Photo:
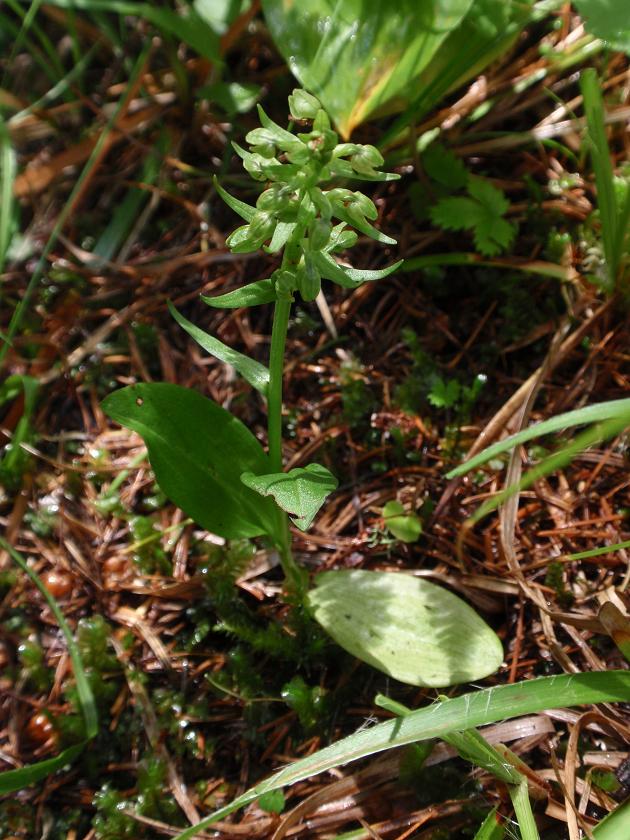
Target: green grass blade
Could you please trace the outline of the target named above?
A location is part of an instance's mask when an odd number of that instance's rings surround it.
[[[8,130],[5,122],[0,115],[0,274],[3,270],[7,253],[11,240],[14,216],[14,207],[13,186],[17,168],[15,152],[12,147]]]
[[[111,260],[116,253],[135,222],[141,209],[148,199],[150,195],[149,191],[138,187],[132,187],[126,194],[115,210],[109,223],[100,236],[94,247],[93,252],[96,258],[93,263]],[[145,159],[139,179],[140,183],[151,185],[158,176],[167,146],[167,136],[163,133],[160,137],[156,147],[151,150]]]
[[[536,823],[532,811],[528,787],[527,780],[524,776],[518,785],[510,785],[509,790],[516,817],[520,830],[521,840],[539,840],[539,835]]]
[[[147,20],[163,32],[173,35],[194,49],[202,56],[216,63],[221,63],[219,37],[197,13],[193,8],[188,7],[187,14],[180,14],[174,10],[151,3],[135,2],[131,0],[51,0],[51,4],[65,9],[83,9],[87,11],[104,11],[126,16],[135,16]]]
[[[578,454],[594,444],[610,438],[622,431],[630,424],[630,414],[626,414],[619,417],[614,417],[590,427],[569,444],[554,452],[524,474],[521,479],[490,498],[479,508],[471,518],[472,523],[477,522],[517,493],[532,486],[537,480],[551,473],[568,465]]]
[[[580,85],[583,97],[588,130],[588,138],[597,189],[597,202],[600,215],[602,240],[611,288],[615,285],[621,254],[616,251],[617,233],[618,223],[613,171],[605,128],[605,113],[600,84],[597,73],[594,68],[587,68],[581,74]]]
[[[485,449],[480,453],[447,473],[446,477],[449,479],[463,475],[499,455],[509,451],[521,444],[540,436],[552,433],[576,426],[624,417],[630,419],[630,399],[624,399],[595,404],[556,416],[546,421],[536,424]]]
[[[594,557],[614,552],[626,548],[630,548],[630,540],[629,540],[618,543],[609,545],[568,555],[565,559],[573,561]]]
[[[593,829],[592,833],[595,840],[620,840],[623,838],[630,837],[630,799],[628,799],[607,816]]]
[[[8,120],[9,125],[13,125],[23,119],[31,113],[38,110],[42,110],[70,90],[73,83],[79,79],[90,64],[92,59],[98,52],[101,45],[99,42],[95,42],[65,76],[55,83],[52,88],[35,101],[22,110],[16,113]]]
[[[508,268],[514,270],[569,282],[572,277],[567,267],[544,261],[532,260],[521,262],[505,259],[485,259],[475,252],[453,252],[448,253],[425,255],[404,260],[399,269],[400,272],[410,272],[438,266],[448,266],[471,265],[489,267],[504,270]]]
[[[86,741],[70,747],[55,757],[20,768],[0,773],[0,796],[12,793],[44,779],[52,773],[72,763],[85,747]]]
[[[79,649],[71,630],[57,602],[44,585],[39,577],[29,566],[20,553],[2,537],[0,537],[0,546],[9,553],[14,561],[31,580],[43,596],[52,612],[65,638],[72,664],[81,708],[84,717],[87,739],[95,737],[98,732],[98,715],[95,700],[84,669]]]
[[[76,182],[72,191],[56,222],[37,263],[22,297],[12,315],[6,334],[5,339],[0,347],[0,364],[1,366],[12,341],[20,327],[34,292],[47,266],[47,258],[55,245],[73,209],[75,198],[79,195],[88,176],[100,156],[102,148],[110,134],[125,104],[128,91],[133,88],[153,44],[149,42],[139,55],[129,76],[128,84],[118,104],[100,135],[85,166]]]
[[[475,836],[474,840],[503,840],[505,833],[505,828],[500,816],[499,816],[495,807],[488,815]]]
[[[176,840],[191,840],[198,832],[253,801],[263,793],[290,785],[314,775],[382,751],[435,737],[439,738],[454,732],[552,708],[561,708],[603,702],[628,702],[630,698],[630,671],[610,671],[547,677],[482,690],[440,702],[412,712],[408,716],[385,722],[369,729],[360,731],[314,754],[289,765],[237,798],[233,802],[177,835]]]

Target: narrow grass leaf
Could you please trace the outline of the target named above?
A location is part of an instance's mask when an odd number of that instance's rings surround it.
[[[72,663],[80,705],[84,720],[86,736],[89,741],[98,734],[98,715],[95,700],[84,669],[80,652],[70,628],[56,600],[46,588],[39,577],[17,550],[1,536],[0,545],[20,568],[31,580],[43,596],[55,618],[64,636]],[[37,763],[0,774],[0,795],[8,794],[41,780],[53,772],[71,763],[84,749],[86,742],[81,742],[65,750],[57,756]]]
[[[220,360],[230,365],[251,385],[262,394],[266,395],[269,379],[269,370],[262,364],[231,348],[199,328],[182,316],[172,304],[168,302],[169,311],[178,324],[205,350]]]
[[[279,789],[356,760],[393,748],[433,738],[440,738],[453,732],[545,710],[607,702],[627,702],[630,695],[630,671],[608,671],[544,677],[523,682],[488,688],[436,703],[412,712],[406,717],[388,721],[356,733],[311,755],[285,767],[206,818],[177,835],[176,840],[191,840],[202,830],[250,803],[268,791]],[[624,823],[620,819],[617,825],[626,825],[630,809],[626,808]],[[597,840],[612,840],[613,834],[597,836]]]
[[[624,399],[599,403],[559,415],[530,427],[486,448],[480,453],[449,472],[446,476],[449,479],[465,474],[499,455],[509,451],[522,444],[537,437],[556,432],[579,425],[617,419],[623,419],[630,423],[630,399]]]
[[[469,252],[450,252],[452,253],[434,254],[411,258],[403,261],[400,271],[405,273],[440,266],[474,265],[485,266],[500,269],[508,268],[512,270],[568,281],[573,277],[569,268],[549,262],[537,260],[497,259],[484,259],[480,254]]]
[[[14,210],[13,185],[17,169],[16,156],[12,146],[6,123],[0,114],[0,274],[3,270],[13,231],[14,219]]]
[[[31,301],[33,295],[48,264],[48,258],[74,208],[74,202],[80,194],[87,179],[100,157],[103,148],[125,105],[128,91],[133,89],[140,73],[145,65],[146,59],[152,47],[150,42],[140,53],[129,75],[127,86],[100,135],[83,170],[75,182],[72,191],[58,217],[21,298],[12,315],[6,334],[6,342],[0,346],[0,366],[3,362],[11,342],[20,328]]]
[[[495,807],[488,815],[475,835],[474,840],[503,840],[505,833],[505,826],[503,820]]]
[[[51,774],[71,764],[81,753],[85,749],[86,741],[68,748],[58,755],[52,758],[16,769],[0,773],[0,797],[20,790],[44,779]]]
[[[130,188],[115,209],[109,223],[98,239],[92,253],[103,261],[111,260],[116,253],[137,219],[141,209],[148,199],[150,195],[148,191],[137,187]],[[140,183],[152,185],[160,171],[162,160],[167,148],[167,135],[163,131],[156,146],[150,150],[144,161],[143,167],[139,179]],[[98,264],[99,260],[95,258],[94,263]]]
[[[580,84],[583,97],[588,129],[587,135],[595,176],[597,191],[597,203],[600,215],[602,239],[611,289],[615,285],[620,257],[616,250],[618,220],[613,171],[605,127],[605,112],[599,79],[595,68],[587,68],[581,73]]]
[[[84,9],[91,12],[96,10],[110,12],[126,16],[135,16],[149,21],[162,31],[173,35],[195,50],[202,56],[216,63],[221,63],[220,45],[218,36],[213,30],[195,10],[190,7],[181,12],[151,3],[133,2],[126,0],[51,0],[51,5],[71,9]]]
[[[499,493],[484,502],[470,519],[472,523],[477,522],[517,493],[532,486],[535,482],[551,473],[568,465],[576,456],[590,446],[613,437],[630,425],[630,415],[626,414],[619,417],[615,417],[594,425],[585,431],[567,445],[557,450],[525,473],[519,481],[507,487]]]
[[[528,785],[526,777],[522,777],[519,783],[515,785],[509,785],[509,791],[519,828],[520,832],[521,840],[539,840],[539,835],[536,823],[533,815],[529,793]]]
[[[4,538],[0,537],[0,544],[10,555],[14,561],[31,580],[43,596],[55,618],[65,638],[72,664],[80,703],[85,722],[86,734],[90,739],[96,736],[98,732],[98,714],[94,698],[83,665],[80,652],[68,623],[56,600],[44,585],[39,577],[18,551],[11,546]]]
[[[567,555],[567,559],[573,561],[604,555],[610,553],[626,548],[630,547],[630,540],[622,542],[580,552]]]

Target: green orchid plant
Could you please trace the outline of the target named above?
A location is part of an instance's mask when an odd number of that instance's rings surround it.
[[[203,527],[227,540],[264,536],[277,551],[284,571],[288,596],[305,607],[342,647],[390,675],[417,685],[443,685],[478,678],[495,670],[502,658],[501,644],[488,626],[461,599],[425,581],[390,573],[338,571],[319,575],[318,585],[308,593],[308,577],[292,555],[290,521],[300,530],[308,529],[327,497],[335,490],[338,481],[325,466],[315,463],[284,472],[282,449],[282,393],[286,340],[291,307],[296,295],[311,302],[320,294],[322,278],[349,289],[391,275],[402,261],[379,270],[357,270],[335,259],[358,242],[359,233],[389,246],[396,242],[371,224],[379,215],[370,197],[337,184],[354,179],[371,182],[395,180],[400,176],[379,171],[384,159],[375,146],[346,142],[341,143],[318,99],[301,89],[289,96],[290,117],[302,130],[294,133],[274,123],[259,106],[260,126],[246,134],[249,150],[233,144],[251,178],[266,185],[253,207],[232,196],[216,183],[217,191],[227,205],[245,221],[226,240],[233,254],[263,250],[282,257],[272,276],[219,296],[202,298],[211,307],[225,309],[272,304],[274,311],[268,367],[238,352],[192,324],[169,303],[173,317],[201,347],[235,369],[267,401],[267,453],[253,434],[225,409],[192,390],[165,383],[136,384],[111,394],[102,405],[111,418],[143,436],[156,478],[165,494]]]

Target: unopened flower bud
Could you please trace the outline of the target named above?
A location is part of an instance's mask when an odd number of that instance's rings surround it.
[[[319,251],[323,250],[329,241],[332,228],[331,223],[320,217],[315,220],[310,227],[309,234],[310,247],[314,250]]]
[[[321,108],[321,104],[317,98],[303,89],[294,89],[288,100],[291,115],[297,120],[314,119]]]
[[[302,299],[306,302],[313,301],[319,293],[321,286],[321,276],[309,254],[306,253],[303,262],[301,262],[296,273],[297,285]]]

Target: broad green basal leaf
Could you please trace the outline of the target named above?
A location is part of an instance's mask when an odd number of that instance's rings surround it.
[[[273,38],[292,71],[305,88],[317,96],[333,119],[344,138],[348,138],[353,129],[376,111],[395,104],[396,97],[423,71],[451,30],[459,24],[471,5],[472,0],[400,0],[393,4],[354,0],[262,0],[264,14]]]
[[[424,580],[404,574],[355,570],[322,573],[316,580],[316,587],[308,594],[308,602],[316,619],[341,647],[363,661],[405,683],[418,686],[443,687],[480,679],[496,671],[503,658],[502,646],[497,636],[469,605],[449,591]]]
[[[338,482],[329,470],[319,464],[311,464],[303,468],[296,468],[288,472],[264,475],[256,475],[246,471],[241,477],[243,484],[265,497],[272,496],[279,506],[288,513],[296,526],[302,530],[307,530],[328,495],[336,489]]]
[[[141,435],[147,447],[150,461],[160,487],[171,500],[207,530],[227,539],[274,534],[276,517],[272,503],[243,485],[239,477],[244,470],[264,474],[269,468],[268,458],[257,440],[241,422],[215,403],[193,390],[166,383],[149,383],[127,387],[108,396],[102,404],[105,411],[113,420]]]

